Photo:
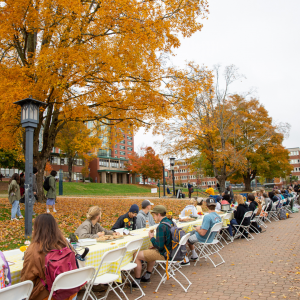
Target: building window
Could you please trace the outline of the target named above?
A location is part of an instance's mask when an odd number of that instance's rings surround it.
[[[132,137],[131,136],[127,136],[128,141],[129,140],[132,140]]]
[[[125,152],[124,151],[120,151],[120,155],[125,155]]]
[[[119,142],[122,144],[125,144],[125,140],[123,140]]]
[[[115,150],[115,154],[118,154],[118,152],[119,151]]]
[[[108,160],[100,159],[99,162],[99,166],[102,167],[109,167],[109,161]]]
[[[111,160],[110,164],[111,162],[111,168],[118,168],[119,166],[119,165],[118,161],[115,161]]]
[[[128,155],[131,155],[133,153],[129,152],[128,151]]]
[[[132,142],[128,141],[127,142],[128,145],[132,145]]]
[[[128,152],[129,151],[132,151],[132,147],[127,147]]]
[[[121,149],[125,150],[125,146],[121,145],[120,144],[120,149]]]

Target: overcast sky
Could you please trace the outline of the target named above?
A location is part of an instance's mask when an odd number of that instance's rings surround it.
[[[232,64],[236,65],[241,73],[247,78],[231,87],[231,92],[245,93],[253,87],[257,90],[255,95],[269,112],[275,122],[287,122],[291,125],[290,136],[284,142],[284,147],[300,147],[299,125],[300,115],[299,83],[300,60],[300,0],[281,1],[277,0],[209,0],[210,12],[208,19],[203,22],[204,26],[201,32],[196,33],[190,38],[181,40],[181,47],[175,50],[177,56],[172,58],[173,64],[182,67],[188,59],[200,65],[204,65],[210,68],[217,64],[224,66]],[[135,136],[135,151],[141,145],[154,146],[154,141],[159,139],[150,133],[145,135],[141,129]]]

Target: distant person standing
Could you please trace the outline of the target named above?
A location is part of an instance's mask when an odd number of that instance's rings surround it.
[[[49,189],[47,192],[47,201],[46,203],[47,213],[51,213],[49,209],[51,205],[53,208],[53,212],[57,212],[55,208],[56,192],[56,182],[55,177],[57,174],[58,173],[54,170],[52,170],[50,174],[45,180],[44,186],[46,183],[48,179],[49,185]]]
[[[191,198],[193,191],[194,193],[193,187],[192,183],[191,185],[190,182],[188,182],[188,186],[189,198]]]
[[[19,184],[20,182],[20,178],[19,174],[15,173],[11,178],[9,182],[8,191],[8,197],[9,201],[12,205],[11,214],[11,220],[14,221],[14,220],[18,221],[17,217],[16,219],[16,213],[19,218],[20,219],[24,218],[23,217],[21,213],[20,208],[19,201],[21,197],[20,192],[20,188]]]
[[[217,189],[219,193],[221,192],[220,185],[218,181],[217,183]]]
[[[0,180],[2,183],[2,181],[3,176],[1,172],[0,174]]]
[[[212,185],[208,185],[208,190],[207,188],[205,192],[209,194],[210,195],[216,195],[214,193],[214,189],[210,186]]]

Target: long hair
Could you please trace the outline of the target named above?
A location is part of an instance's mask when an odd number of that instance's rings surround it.
[[[32,239],[32,243],[35,243],[39,245],[39,252],[47,254],[51,250],[57,249],[61,249],[68,246],[67,241],[64,237],[62,233],[59,229],[56,221],[51,214],[41,214],[36,217],[34,224],[34,230]]]
[[[244,204],[244,200],[242,195],[237,195],[236,199],[238,204],[238,205],[243,204]]]
[[[20,184],[20,177],[18,173],[14,173],[10,179],[9,181],[9,185],[12,181],[12,180],[16,180],[17,183]]]

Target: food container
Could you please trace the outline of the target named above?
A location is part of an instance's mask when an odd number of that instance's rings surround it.
[[[222,211],[226,211],[230,210],[230,204],[223,204],[222,203],[221,208]]]

